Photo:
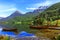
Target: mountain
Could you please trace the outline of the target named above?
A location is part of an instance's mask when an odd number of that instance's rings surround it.
[[[9,16],[6,18],[13,18],[17,16],[23,16],[23,14],[18,11],[16,11]]]
[[[40,6],[40,7],[31,12],[27,12],[26,15],[31,15],[36,16],[40,14],[38,13],[40,13],[47,9],[49,6]]]
[[[48,8],[44,11],[39,14],[39,15],[35,17],[35,20],[40,19],[38,20],[41,24],[45,21],[52,21],[59,20],[60,18],[60,2],[55,4],[54,4]]]
[[[45,15],[44,16],[48,15],[46,16],[49,17],[60,16],[60,2],[55,4],[54,4],[47,9],[41,13],[40,14],[41,16]]]
[[[0,21],[3,21],[11,19],[17,16],[23,16],[23,14],[18,11],[16,11],[9,16],[5,18],[2,18]]]
[[[39,13],[43,11],[49,7],[50,6],[40,6],[39,8],[33,11],[33,13]]]
[[[37,15],[41,12],[45,10],[46,8],[47,10],[47,6],[43,6],[41,7],[40,7],[32,12],[28,12],[25,14],[23,14],[18,11],[16,11],[9,16],[5,18],[1,19],[0,20],[1,21],[3,21],[11,19],[18,16],[22,16],[29,17],[33,17]]]

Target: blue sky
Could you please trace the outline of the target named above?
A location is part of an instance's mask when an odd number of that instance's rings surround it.
[[[23,13],[23,14],[27,12],[32,11],[35,9],[36,9],[41,6],[49,6],[55,3],[60,2],[60,0],[0,0],[0,17],[6,17],[10,15],[15,11],[18,10],[22,13]]]

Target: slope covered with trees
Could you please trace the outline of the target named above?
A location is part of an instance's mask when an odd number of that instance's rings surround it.
[[[52,25],[54,25],[52,23],[55,21],[60,19],[60,2],[58,3],[57,3],[51,6],[47,9],[41,13],[37,16],[36,16],[34,20],[34,24],[45,25],[43,24],[47,22],[51,22]],[[55,24],[57,23],[56,21]]]

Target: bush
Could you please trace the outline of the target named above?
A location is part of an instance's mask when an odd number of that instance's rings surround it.
[[[56,39],[56,40],[60,40],[60,35],[58,35]]]

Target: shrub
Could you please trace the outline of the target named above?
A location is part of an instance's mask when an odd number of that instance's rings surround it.
[[[58,35],[56,39],[56,40],[60,40],[60,35]]]

